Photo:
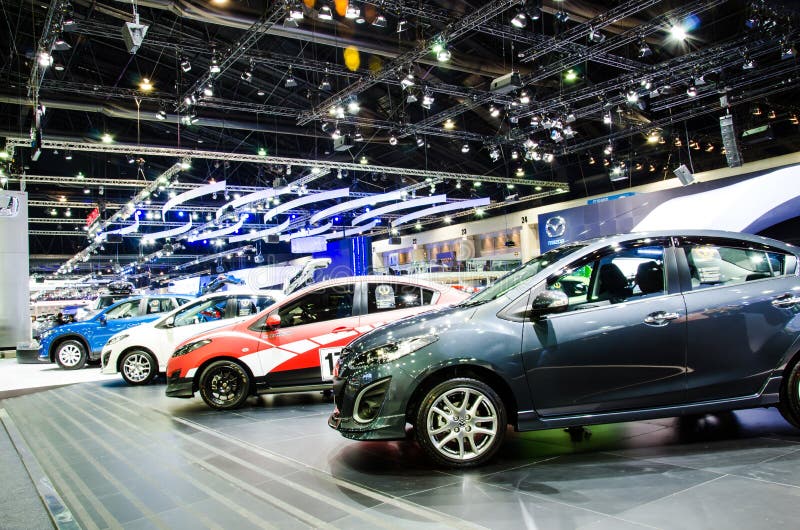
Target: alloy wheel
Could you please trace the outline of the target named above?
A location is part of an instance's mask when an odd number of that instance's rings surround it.
[[[491,401],[481,392],[472,388],[456,387],[438,397],[429,410],[426,423],[428,436],[433,447],[445,457],[462,461],[468,461],[479,457],[492,448],[492,443],[498,435],[499,424],[497,411]]]

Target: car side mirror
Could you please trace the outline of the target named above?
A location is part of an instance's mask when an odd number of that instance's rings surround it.
[[[278,313],[275,313],[268,315],[265,324],[265,328],[268,330],[272,330],[276,329],[280,326],[281,322],[281,318]]]
[[[100,315],[98,319],[98,323],[102,326],[106,326],[107,322],[107,318],[105,314],[101,315]]]
[[[531,308],[531,316],[533,320],[538,320],[548,314],[559,313],[567,310],[569,303],[569,299],[563,291],[557,290],[544,290],[537,295],[533,301]]]
[[[162,325],[166,328],[171,328],[175,327],[175,316],[173,315],[168,318]]]

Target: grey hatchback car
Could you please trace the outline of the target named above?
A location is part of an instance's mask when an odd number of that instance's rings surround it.
[[[437,464],[460,467],[478,465],[490,459],[501,446],[508,424],[521,431],[635,420],[776,405],[791,424],[800,429],[800,282],[797,248],[768,238],[716,231],[631,233],[566,245],[540,255],[457,306],[431,311],[384,326],[357,339],[342,352],[334,376],[335,409],[328,424],[346,437],[359,440],[404,439],[407,422],[413,425],[418,443]],[[585,278],[585,288],[573,290],[576,278]]]

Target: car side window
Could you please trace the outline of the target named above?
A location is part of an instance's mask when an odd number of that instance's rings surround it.
[[[614,247],[590,255],[572,264],[565,269],[547,279],[547,290],[561,290],[567,297],[569,302],[567,311],[591,308],[648,297],[666,294],[666,279],[664,269],[664,247],[659,245],[635,243],[627,247]]]
[[[125,318],[130,318],[138,316],[140,300],[131,300],[133,301],[124,302],[112,308],[105,313],[106,320],[111,320]]]
[[[282,328],[332,320],[352,316],[353,312],[354,284],[347,284],[316,290],[290,303],[279,309],[278,313],[281,318],[281,324]]]
[[[177,327],[219,320],[225,318],[225,314],[227,302],[226,298],[213,298],[190,306],[180,311],[175,315],[174,322],[174,326]]]
[[[689,270],[692,291],[717,286],[735,285],[755,280],[792,274],[796,272],[797,262],[795,256],[778,251],[762,248],[754,248],[745,242],[740,246],[733,242],[729,245],[687,241],[678,248],[684,253]]]
[[[146,314],[156,314],[173,310],[176,307],[172,298],[152,298],[147,301]]]
[[[269,297],[241,296],[237,298],[234,318],[235,317],[239,317],[253,315],[261,311],[274,303],[273,299]]]
[[[423,287],[408,284],[396,283],[378,283],[370,282],[368,285],[367,298],[368,296],[368,312],[372,314],[387,311],[430,305],[433,299],[434,291]]]

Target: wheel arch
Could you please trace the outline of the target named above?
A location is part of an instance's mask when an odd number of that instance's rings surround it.
[[[49,354],[50,361],[55,363],[55,353],[59,346],[65,342],[70,340],[74,340],[82,344],[86,351],[86,358],[89,360],[91,352],[88,342],[83,336],[76,334],[69,334],[56,338],[51,344]]]
[[[249,395],[253,395],[255,392],[255,380],[253,372],[248,365],[236,357],[229,355],[216,355],[202,362],[198,368],[193,378],[193,382],[192,386],[193,392],[199,392],[199,384],[204,372],[212,363],[225,360],[233,362],[242,367],[247,372],[250,379],[250,384]]]
[[[158,373],[158,360],[155,354],[148,348],[140,346],[130,346],[122,351],[117,358],[116,362],[116,366],[117,372],[121,372],[121,366],[123,358],[129,353],[133,351],[143,351],[151,355],[156,364],[156,370]]]
[[[467,377],[479,380],[490,386],[500,397],[506,410],[507,422],[516,427],[518,406],[517,401],[510,386],[500,374],[489,367],[473,364],[459,364],[444,366],[425,374],[414,390],[406,405],[406,417],[410,423],[414,423],[417,409],[427,393],[439,383],[456,378]]]

